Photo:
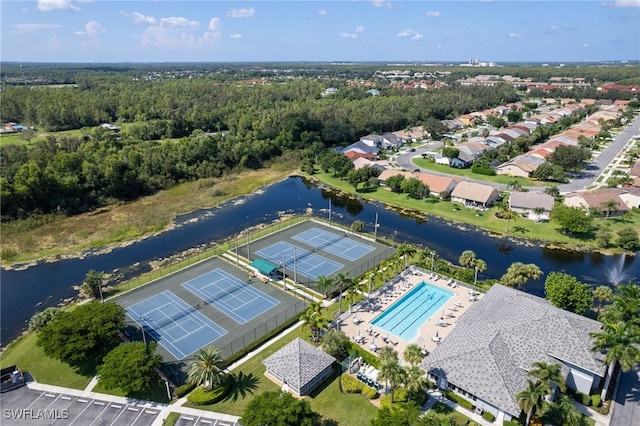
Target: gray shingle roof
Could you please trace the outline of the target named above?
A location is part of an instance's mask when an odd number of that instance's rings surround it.
[[[300,390],[335,361],[335,358],[300,338],[296,339],[265,359],[263,363],[268,370],[283,378],[287,383]]]
[[[423,368],[434,374],[515,416],[521,413],[515,395],[526,386],[527,371],[536,360],[554,363],[561,361],[581,367],[603,377],[606,368],[601,354],[591,352],[592,341],[588,333],[600,330],[601,323],[557,308],[543,299],[496,283],[484,297],[470,306],[466,313],[459,318],[455,327],[447,337],[422,363]],[[563,367],[566,375],[568,369]]]

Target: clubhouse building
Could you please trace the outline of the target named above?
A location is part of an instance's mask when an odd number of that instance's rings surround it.
[[[546,300],[496,283],[481,299],[471,305],[464,315],[460,317],[450,333],[422,363],[428,377],[442,389],[449,389],[469,400],[477,407],[494,414],[498,420],[508,420],[519,417],[521,411],[515,395],[526,387],[527,373],[533,362],[559,363],[568,387],[586,394],[602,386],[606,372],[604,354],[591,351],[593,342],[588,333],[601,331],[601,324],[591,319],[557,308]]]

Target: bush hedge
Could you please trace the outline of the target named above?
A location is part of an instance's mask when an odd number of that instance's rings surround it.
[[[490,422],[494,422],[495,420],[495,416],[491,413],[487,411],[483,411],[482,416],[484,419]]]
[[[596,407],[600,407],[601,403],[601,398],[599,394],[593,394],[595,395],[591,395],[590,400],[591,398],[591,406]]]
[[[213,389],[209,389],[202,387],[198,387],[187,396],[187,400],[193,404],[198,405],[210,405],[215,403],[221,400],[226,396],[230,389],[231,384],[231,380],[227,378],[222,385],[218,387]]]
[[[467,409],[472,411],[474,408],[473,404],[469,401],[458,395],[454,392],[449,390],[445,390],[442,392],[445,397],[451,400],[457,404]]]
[[[487,168],[473,165],[470,170],[474,173],[484,175],[492,176],[496,174],[494,170],[490,168]]]
[[[174,394],[179,398],[183,397],[189,393],[194,389],[195,389],[196,385],[191,383],[185,383],[175,389]]]
[[[583,405],[587,406],[590,405],[591,401],[591,400],[590,396],[581,392],[577,391],[575,394],[575,399]]]
[[[350,354],[357,353],[357,356],[361,357],[365,363],[374,367],[378,368],[379,362],[378,357],[372,354],[353,342],[350,342],[351,346],[350,350]]]
[[[362,393],[366,397],[370,399],[376,399],[379,395],[377,390],[361,382],[356,378],[348,374],[342,374],[340,379],[340,383],[341,389],[344,393]]]

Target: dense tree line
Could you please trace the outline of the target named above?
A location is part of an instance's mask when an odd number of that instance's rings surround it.
[[[49,137],[30,142],[28,147],[11,145],[1,147],[2,163],[0,168],[2,213],[4,219],[25,217],[35,212],[63,212],[69,214],[85,211],[115,200],[128,200],[164,189],[181,182],[217,176],[238,168],[261,168],[266,161],[287,151],[313,149],[316,155],[322,147],[354,142],[361,135],[402,129],[408,126],[446,118],[516,99],[514,90],[510,86],[457,88],[419,91],[390,91],[389,96],[365,97],[362,88],[341,87],[341,94],[333,98],[322,98],[323,82],[295,80],[288,83],[254,87],[235,83],[216,83],[204,80],[148,81],[130,81],[116,76],[95,79],[83,87],[41,88],[13,87],[0,94],[0,113],[4,121],[15,121],[49,130],[82,129],[82,137]],[[117,122],[122,128],[119,134],[97,126],[105,122]]]

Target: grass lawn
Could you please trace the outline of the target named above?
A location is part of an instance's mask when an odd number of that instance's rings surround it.
[[[435,164],[427,159],[415,158],[412,161],[416,166],[428,170],[463,177],[508,185],[513,182],[516,181],[524,187],[529,186],[545,186],[547,183],[520,177],[515,177],[503,175],[499,175],[491,176],[473,173],[470,168],[466,169],[461,169],[441,164]]]
[[[462,414],[445,404],[440,402],[436,402],[430,411],[426,415],[427,418],[435,418],[437,414],[441,414],[446,416],[454,420],[455,424],[465,425],[472,426],[478,426],[478,424]]]
[[[67,387],[77,389],[83,389],[89,384],[91,377],[79,374],[75,369],[60,361],[47,357],[44,353],[41,348],[36,345],[36,333],[29,333],[10,344],[0,357],[0,366],[3,368],[13,365],[17,365],[21,370],[29,372],[37,382],[42,383]]]
[[[522,217],[517,217],[509,221],[495,217],[498,208],[494,207],[484,212],[466,208],[457,203],[429,198],[425,200],[418,200],[410,198],[405,194],[397,194],[379,186],[369,190],[364,190],[361,186],[358,192],[344,180],[335,177],[330,173],[316,173],[313,177],[328,185],[350,194],[356,194],[364,198],[376,200],[389,205],[443,218],[449,220],[469,224],[483,228],[497,235],[510,235],[516,237],[527,238],[554,243],[585,246],[595,246],[595,239],[593,235],[588,235],[582,238],[573,238],[560,232],[555,222],[537,223]],[[603,218],[595,218],[593,223],[597,226],[608,224],[614,234],[619,230],[625,227],[631,227],[640,232],[640,214],[633,213],[629,222],[619,217],[612,217],[607,220]]]
[[[99,380],[97,384],[92,390],[94,392],[139,399],[165,403],[169,403],[170,401],[167,394],[165,382],[159,380],[154,384],[152,385],[150,389],[142,392],[137,392],[127,395],[120,389],[106,389]]]
[[[308,329],[299,327],[232,371],[236,376],[237,382],[232,386],[230,394],[224,400],[209,406],[197,406],[186,403],[187,406],[241,416],[244,410],[253,397],[266,391],[279,391],[280,387],[264,376],[265,368],[262,361],[297,337],[308,338]],[[368,425],[377,413],[377,408],[360,395],[345,395],[340,393],[338,386],[339,374],[337,373],[310,396],[304,398],[310,402],[312,410],[322,415],[323,419],[334,419],[338,424],[361,425]]]

